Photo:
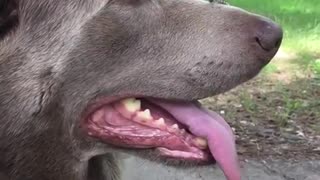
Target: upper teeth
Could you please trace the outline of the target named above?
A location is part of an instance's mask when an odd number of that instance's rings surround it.
[[[171,126],[171,128],[176,130],[180,128],[179,127],[177,124],[175,124]]]
[[[157,125],[160,126],[165,125],[165,122],[163,118],[161,118],[155,121],[156,126]]]
[[[153,119],[153,117],[152,117],[149,109],[145,109],[147,110],[137,112],[137,113],[136,117],[142,120],[144,120],[148,121]]]
[[[127,111],[134,113],[135,112],[140,110],[141,108],[141,101],[137,99],[133,98],[127,98],[129,99],[125,99],[120,102],[123,104]]]

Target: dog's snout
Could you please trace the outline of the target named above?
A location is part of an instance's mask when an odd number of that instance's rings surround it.
[[[257,42],[262,49],[269,52],[279,48],[281,44],[283,36],[283,32],[281,27],[277,24],[267,19],[261,19],[258,26],[257,27],[255,37],[256,42]]]

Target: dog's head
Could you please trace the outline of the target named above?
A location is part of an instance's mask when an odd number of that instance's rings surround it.
[[[48,176],[66,169],[71,162],[80,162],[100,153],[123,151],[130,152],[142,149],[157,150],[157,155],[178,159],[206,162],[213,154],[229,178],[235,180],[239,177],[232,131],[225,121],[218,115],[201,107],[195,100],[224,92],[254,77],[272,58],[279,48],[282,37],[281,28],[269,20],[246,11],[217,2],[211,3],[200,0],[92,0],[85,1],[63,0],[28,1],[4,1],[3,7],[11,7],[9,11],[0,16],[5,24],[11,24],[1,33],[0,68],[0,100],[1,124],[0,165],[6,173],[13,177],[25,175],[29,177],[46,177],[35,175],[47,172]],[[36,164],[25,164],[37,160]]]

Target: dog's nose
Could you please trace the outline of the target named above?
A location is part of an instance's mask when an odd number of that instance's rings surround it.
[[[283,32],[281,27],[277,24],[270,20],[262,18],[257,28],[257,32],[255,36],[255,39],[256,41],[262,49],[269,52],[279,48],[281,44],[283,36]]]

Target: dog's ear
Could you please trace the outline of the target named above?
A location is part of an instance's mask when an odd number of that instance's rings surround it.
[[[17,0],[1,0],[0,3],[0,40],[2,39],[11,31],[18,25],[18,7]]]

